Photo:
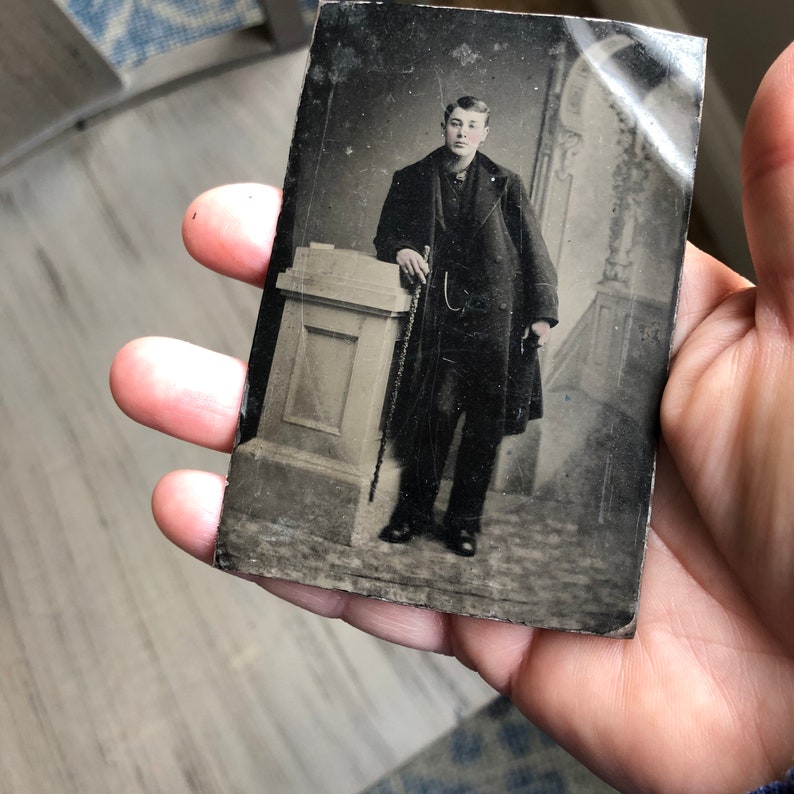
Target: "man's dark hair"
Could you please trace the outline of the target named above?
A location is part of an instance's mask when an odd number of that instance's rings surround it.
[[[463,110],[468,111],[472,111],[485,114],[485,126],[489,126],[490,110],[484,101],[472,96],[463,96],[447,106],[444,115],[444,124],[448,122],[449,117],[454,110],[459,107]]]

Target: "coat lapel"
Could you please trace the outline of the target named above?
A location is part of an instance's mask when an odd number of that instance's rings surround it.
[[[507,185],[508,177],[487,158],[478,154],[474,162],[475,170],[474,176],[475,180],[471,211],[472,225],[472,234],[477,234],[489,217],[499,204]]]
[[[429,217],[435,217],[438,226],[442,233],[446,232],[447,228],[444,214],[440,183],[440,166],[438,161],[433,161],[430,175],[431,193],[431,197],[434,212]]]

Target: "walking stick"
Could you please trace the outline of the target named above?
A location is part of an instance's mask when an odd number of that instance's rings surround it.
[[[369,502],[373,502],[377,488],[380,470],[383,462],[387,442],[391,432],[393,419],[395,413],[399,390],[403,375],[411,335],[414,325],[423,284],[417,280],[413,287],[413,293],[406,326],[398,359],[398,365],[391,391],[389,402],[389,406],[380,444],[375,468],[369,491]],[[425,262],[429,262],[430,246],[425,246],[423,257]]]

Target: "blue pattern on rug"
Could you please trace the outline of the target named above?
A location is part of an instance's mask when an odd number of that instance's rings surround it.
[[[500,697],[464,721],[454,730],[426,748],[412,759],[370,787],[362,794],[608,794],[614,790],[594,776],[564,751],[549,737],[526,720],[505,697]]]
[[[129,68],[139,65],[151,57],[200,40],[226,32],[261,24],[264,20],[263,12],[257,0],[58,0],[61,5],[105,57],[116,67]]]

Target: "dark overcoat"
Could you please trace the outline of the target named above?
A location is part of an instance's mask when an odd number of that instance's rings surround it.
[[[394,263],[398,251],[407,247],[422,253],[429,246],[431,273],[420,304],[411,356],[414,366],[408,381],[414,392],[434,363],[436,323],[441,301],[457,306],[467,302],[473,309],[468,316],[488,342],[489,372],[499,372],[490,386],[495,399],[494,412],[504,412],[504,435],[524,432],[528,420],[542,415],[542,395],[536,348],[531,332],[528,340],[522,340],[526,328],[536,321],[545,320],[553,327],[557,322],[556,274],[520,177],[478,152],[468,170],[467,182],[472,180],[466,224],[456,232],[464,237],[455,247],[463,261],[457,262],[450,287],[441,271],[445,252],[438,248],[445,244],[447,231],[441,199],[441,170],[445,149],[441,147],[422,160],[396,172],[384,205],[374,242],[379,259]],[[471,355],[478,355],[476,343]]]

